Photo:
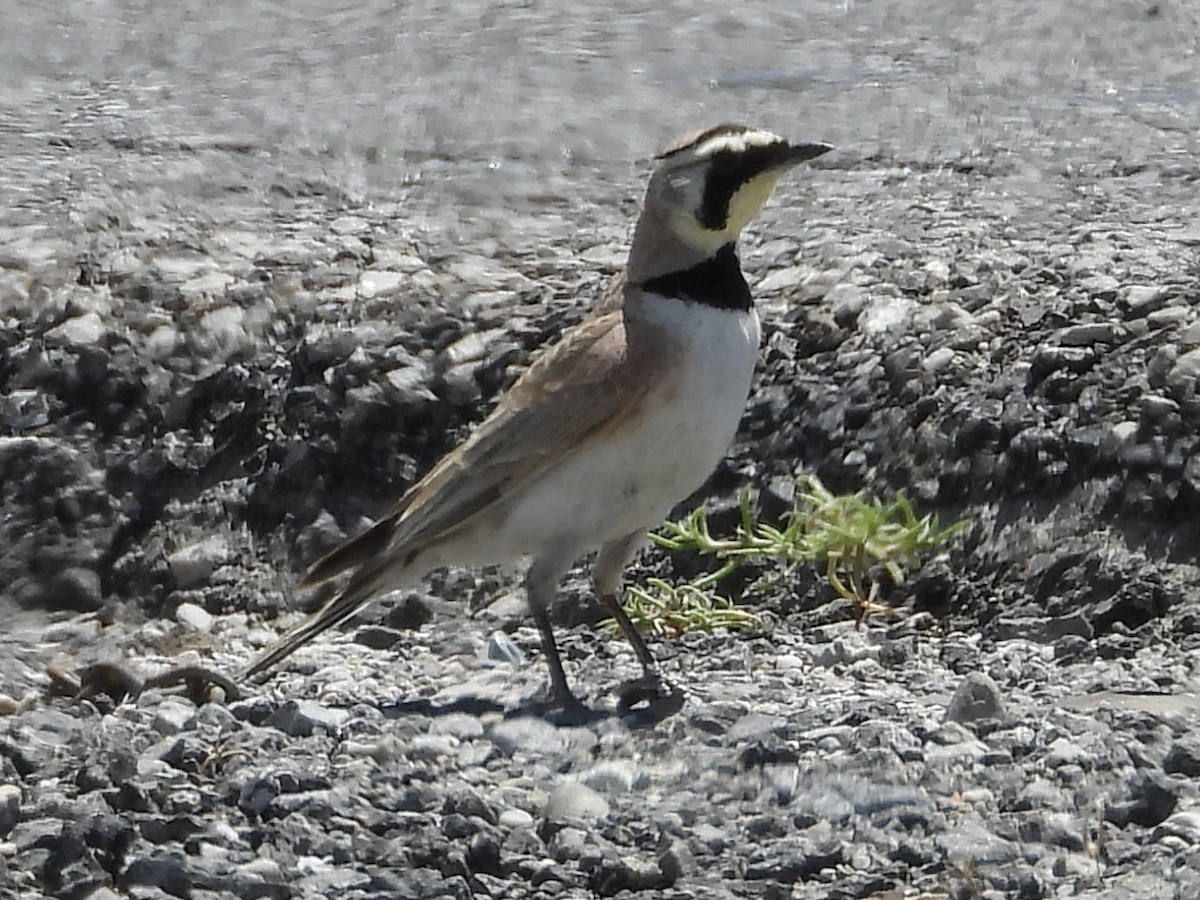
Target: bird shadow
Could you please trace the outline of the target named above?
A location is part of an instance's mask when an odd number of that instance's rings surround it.
[[[627,708],[623,702],[615,709],[598,708],[580,703],[567,706],[529,699],[515,708],[489,699],[465,696],[442,702],[437,702],[426,699],[403,700],[379,705],[380,712],[388,719],[398,719],[413,716],[436,718],[456,714],[463,714],[475,717],[490,713],[501,715],[506,720],[525,718],[540,718],[558,727],[584,727],[617,718],[631,730],[651,728],[677,714],[683,707],[684,699],[682,694],[675,692],[668,695],[651,699]]]

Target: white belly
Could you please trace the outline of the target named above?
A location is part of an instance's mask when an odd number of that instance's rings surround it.
[[[508,549],[531,554],[552,541],[579,547],[579,553],[640,529],[658,527],[674,505],[700,487],[727,451],[743,414],[757,357],[760,334],[757,313],[714,309],[705,306],[658,298],[652,311],[680,334],[676,365],[652,388],[639,413],[578,452],[530,486],[525,496],[510,508],[503,524]]]

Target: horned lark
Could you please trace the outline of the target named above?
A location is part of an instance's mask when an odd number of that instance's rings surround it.
[[[304,589],[350,571],[348,584],[306,621],[290,631],[249,666],[246,677],[270,667],[377,596],[415,584],[430,571],[445,566],[471,567],[529,559],[525,588],[550,672],[550,701],[557,705],[577,707],[560,659],[547,610],[562,577],[580,556],[597,549],[592,578],[602,604],[615,618],[641,664],[645,689],[665,690],[651,652],[618,603],[621,573],[650,529],[703,483],[730,445],[744,409],[758,355],[760,326],[734,247],[740,232],[761,208],[784,171],[832,149],[823,143],[791,143],[768,131],[723,124],[685,138],[661,154],[650,180],[624,275],[593,314],[534,362],[471,436],[406,493],[387,517],[318,561],[299,586]]]

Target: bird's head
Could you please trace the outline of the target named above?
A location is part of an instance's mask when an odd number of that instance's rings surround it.
[[[740,232],[765,204],[780,177],[793,166],[828,152],[833,147],[823,143],[791,143],[770,131],[727,123],[684,137],[657,157],[658,164],[650,179],[630,261],[630,270],[644,269],[645,278],[660,274],[664,265],[682,267],[691,261],[662,259],[652,263],[648,255],[679,255],[704,260],[725,245],[735,242]]]

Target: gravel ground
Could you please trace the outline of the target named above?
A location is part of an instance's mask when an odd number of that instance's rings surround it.
[[[1200,631],[1200,314],[1195,17],[1186,4],[1060,3],[988,18],[948,3],[826,5],[690,15],[623,4],[621,25],[485,10],[366,3],[346,14],[309,1],[290,17],[255,3],[197,23],[170,4],[125,11],[80,4],[17,15],[0,42],[0,465],[0,609],[11,623],[0,636],[0,898],[479,898],[1200,897],[1200,682],[1193,659]],[[582,574],[567,581],[557,610],[568,673],[596,716],[564,726],[531,713],[545,671],[511,574],[445,572],[420,591],[376,605],[258,686],[223,683],[314,599],[290,594],[296,571],[377,515],[478,420],[538,349],[579,319],[622,262],[649,152],[678,130],[731,117],[840,147],[785,183],[742,249],[764,318],[764,360],[736,447],[699,497],[726,523],[743,486],[757,487],[764,516],[782,509],[793,474],[812,471],[833,489],[908,494],[920,511],[970,523],[963,536],[887,597],[903,614],[856,627],[826,585],[808,571],[752,602],[768,624],[762,632],[654,641],[665,670],[686,692],[682,709],[616,715],[612,688],[638,671],[629,649],[602,629]],[[630,576],[685,577],[696,562],[649,551]],[[644,37],[678,26],[675,39],[713,62],[687,62]]]

